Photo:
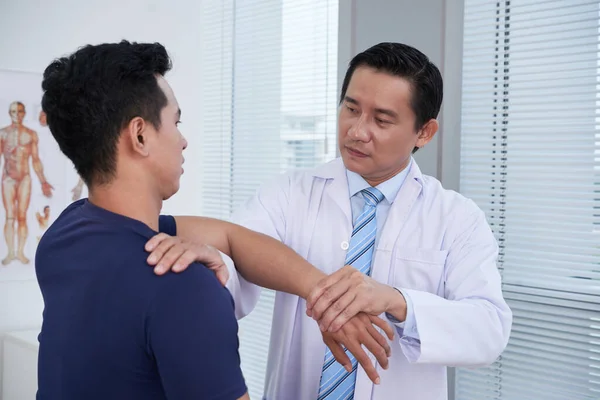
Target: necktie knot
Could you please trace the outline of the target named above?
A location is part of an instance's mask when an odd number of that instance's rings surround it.
[[[363,189],[361,192],[365,200],[368,205],[373,207],[383,200],[384,196],[378,189],[373,187],[368,187],[370,188]]]

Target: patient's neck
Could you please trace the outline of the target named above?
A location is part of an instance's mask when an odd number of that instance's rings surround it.
[[[89,201],[93,204],[114,213],[138,220],[149,226],[153,230],[158,231],[159,216],[162,206],[162,198],[146,184],[141,180],[117,178],[113,180],[108,184],[96,185],[89,189]]]

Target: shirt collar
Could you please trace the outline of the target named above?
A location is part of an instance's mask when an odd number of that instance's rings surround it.
[[[400,173],[376,186],[377,189],[381,191],[385,198],[389,203],[393,203],[395,198],[407,177],[413,162],[412,156],[408,165]],[[346,170],[350,197],[352,197],[364,189],[365,189],[371,186],[358,174],[347,169]]]

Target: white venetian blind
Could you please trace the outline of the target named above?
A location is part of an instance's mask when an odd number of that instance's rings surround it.
[[[600,9],[598,0],[513,0],[507,1],[465,0],[462,114],[461,191],[476,201],[485,212],[500,244],[499,265],[502,273],[504,294],[514,313],[514,324],[508,348],[491,368],[457,371],[456,399],[553,400],[600,399],[600,137],[599,133],[600,89]]]
[[[225,219],[243,202],[253,195],[260,184],[288,169],[311,167],[334,158],[336,149],[338,0],[203,0],[201,21],[203,34],[200,40],[203,107],[200,113],[202,120],[202,201],[204,215]],[[240,352],[243,370],[252,399],[262,398],[269,343],[274,292],[264,290],[258,306],[249,316],[240,321]]]

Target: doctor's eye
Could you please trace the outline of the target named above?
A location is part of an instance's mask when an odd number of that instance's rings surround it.
[[[346,108],[353,114],[357,113],[358,111],[358,110],[348,105],[346,105]]]

